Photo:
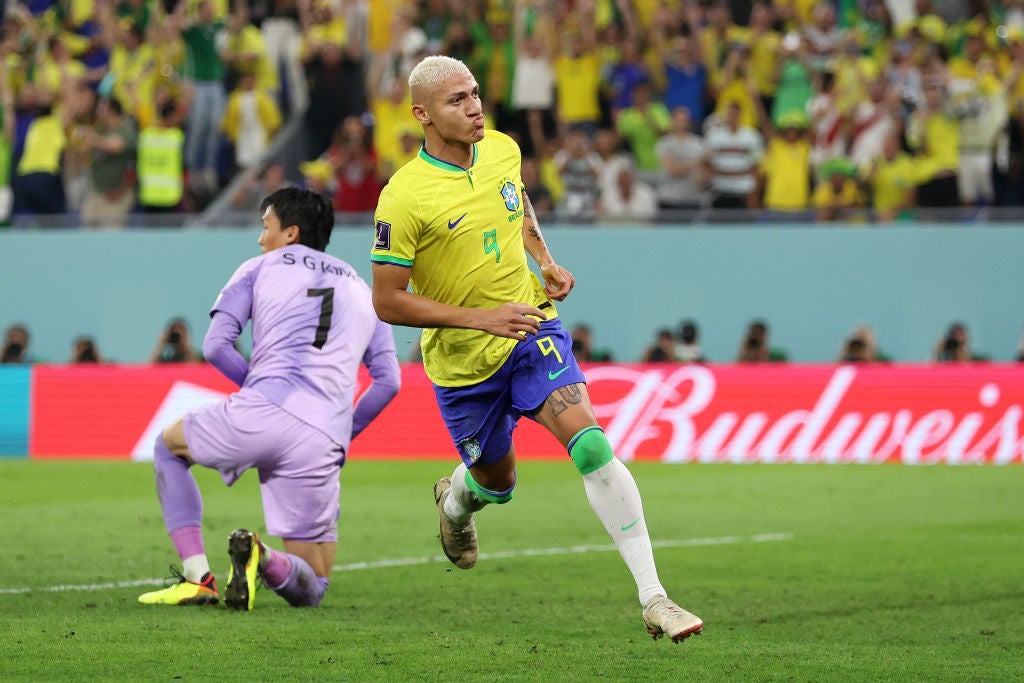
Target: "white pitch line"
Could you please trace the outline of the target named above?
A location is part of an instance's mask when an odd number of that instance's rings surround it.
[[[728,536],[658,541],[652,542],[653,548],[669,548],[722,545],[750,542],[771,542],[792,540],[795,536],[791,533],[768,533],[749,536]],[[129,581],[74,585],[66,584],[35,588],[0,588],[0,595],[11,595],[41,592],[95,591],[165,584],[168,579],[141,579]],[[564,547],[541,548],[481,553],[478,559],[485,560],[578,554],[617,551],[613,544],[600,545],[584,545]],[[449,562],[444,556],[427,556],[379,560],[334,566],[332,571],[350,571],[440,563],[444,564]]]

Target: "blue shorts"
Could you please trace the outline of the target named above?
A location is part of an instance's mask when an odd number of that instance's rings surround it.
[[[556,389],[586,381],[572,352],[571,334],[562,328],[559,318],[543,321],[538,333],[516,344],[511,355],[496,373],[479,384],[455,387],[433,386],[441,413],[453,441],[467,468],[477,463],[488,464],[499,461],[507,455],[512,446],[512,433],[520,417],[531,416]]]

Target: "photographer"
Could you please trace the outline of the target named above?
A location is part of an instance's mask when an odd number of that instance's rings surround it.
[[[79,364],[92,363],[92,364],[105,362],[104,361],[93,338],[88,336],[83,335],[76,338],[72,344],[72,352],[69,362]]]
[[[157,343],[149,359],[149,363],[172,363],[193,362],[197,357],[190,338],[188,325],[184,319],[174,318],[169,323],[158,339]]]
[[[858,325],[850,334],[845,341],[837,361],[843,363],[859,363],[890,362],[890,358],[878,349],[875,333],[869,325]]]
[[[967,362],[988,360],[987,356],[975,353],[971,348],[968,329],[964,323],[954,322],[949,327],[946,333],[937,343],[932,359],[937,362]]]
[[[740,343],[736,361],[742,363],[771,362],[785,362],[788,357],[784,350],[771,347],[770,342],[768,324],[762,320],[754,320],[750,324]]]
[[[702,351],[699,341],[699,329],[695,321],[687,319],[682,322],[676,336],[676,342],[674,352],[676,359],[681,362],[703,363],[707,361]]]
[[[598,349],[593,347],[592,340],[592,331],[588,325],[580,323],[573,328],[571,333],[572,341],[572,351],[579,362],[610,362],[613,360],[610,352],[604,349]]]
[[[7,364],[26,364],[32,362],[29,347],[30,336],[27,328],[20,324],[15,324],[8,327],[5,332],[2,353],[0,353],[0,363]]]

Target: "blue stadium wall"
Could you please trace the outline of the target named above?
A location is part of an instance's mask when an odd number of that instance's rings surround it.
[[[875,327],[882,350],[898,361],[925,361],[949,321],[960,320],[969,325],[974,347],[999,361],[1012,359],[1024,322],[1023,230],[1018,227],[962,224],[879,228],[863,226],[565,227],[549,225],[544,232],[556,258],[577,276],[577,289],[559,309],[565,323],[588,322],[594,330],[596,346],[611,348],[617,361],[636,361],[659,327],[676,326],[684,316],[699,320],[705,352],[712,361],[731,361],[747,322],[757,317],[770,321],[773,345],[785,348],[794,362],[834,361],[845,335],[860,321]],[[81,334],[94,335],[106,359],[126,363],[144,362],[168,318],[179,315],[189,320],[198,345],[206,329],[207,312],[222,285],[241,261],[258,254],[258,225],[246,229],[90,231],[41,230],[0,232],[0,327],[19,320],[31,327],[34,356],[53,363],[67,360],[72,339]],[[328,250],[350,262],[368,280],[371,231],[339,227]],[[402,328],[396,333],[404,360],[417,334]],[[12,391],[27,391],[27,385],[13,377],[3,383]],[[4,420],[20,420],[23,416],[4,410]]]

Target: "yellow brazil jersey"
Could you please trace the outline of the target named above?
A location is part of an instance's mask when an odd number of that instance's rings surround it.
[[[889,162],[883,157],[878,160],[871,175],[871,183],[873,191],[873,206],[880,211],[890,211],[902,208],[908,204],[909,193],[916,184],[916,171],[913,158],[905,154],[899,154]]]
[[[837,193],[830,182],[822,182],[816,187],[812,197],[812,203],[815,208],[850,207],[857,207],[863,205],[863,196],[855,180],[851,178],[845,178],[841,188]]]
[[[959,165],[960,130],[957,121],[941,113],[933,113],[926,116],[923,125],[923,135],[910,135],[914,130],[908,131],[908,143],[918,151],[917,166],[919,182],[923,183],[932,179],[942,172],[955,171]]]
[[[807,208],[810,190],[810,144],[807,139],[801,138],[791,144],[780,138],[772,138],[769,143],[765,154],[761,162],[761,168],[766,176],[764,195],[764,206],[770,210],[787,211],[798,211]]]
[[[157,76],[155,51],[150,44],[143,44],[131,51],[120,45],[115,45],[110,54],[110,72],[116,77],[113,88],[114,94],[125,107],[133,107],[133,103],[152,101]]]
[[[523,302],[543,309],[549,319],[558,315],[537,277],[530,271],[522,235],[524,209],[520,174],[521,156],[517,143],[498,131],[487,130],[484,139],[474,145],[473,163],[467,170],[432,157],[424,149],[393,176],[381,194],[375,215],[376,237],[371,253],[371,262],[410,268],[411,291],[438,302],[469,308],[493,308],[509,302]],[[425,372],[434,383],[443,386],[465,386],[481,382],[495,373],[510,355],[517,341],[476,330],[448,328],[425,328],[421,340]]]
[[[749,75],[757,86],[760,93],[767,96],[774,95],[777,85],[777,63],[780,58],[782,37],[778,32],[770,30],[759,34],[750,34],[750,56],[748,66]]]
[[[574,123],[599,120],[601,114],[598,94],[601,82],[601,64],[596,52],[589,52],[575,58],[567,54],[560,55],[555,61],[555,75],[557,86],[557,101],[559,114],[567,123]]]
[[[18,175],[25,175],[39,172],[51,174],[59,174],[62,154],[67,141],[63,125],[59,113],[54,113],[50,115],[37,117],[30,125],[26,135],[23,153],[17,168]]]

